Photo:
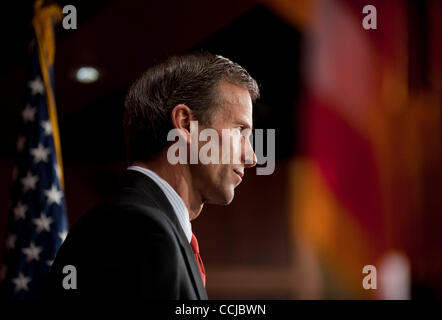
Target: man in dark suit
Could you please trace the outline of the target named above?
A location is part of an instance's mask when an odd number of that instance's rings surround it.
[[[252,125],[252,103],[260,94],[255,80],[239,65],[223,57],[205,53],[194,53],[170,58],[146,71],[130,88],[125,101],[124,126],[127,146],[129,167],[123,175],[119,187],[112,196],[83,216],[70,232],[60,249],[52,266],[46,288],[46,296],[55,298],[102,299],[208,299],[205,287],[206,277],[196,238],[191,229],[191,221],[199,215],[205,203],[225,205],[232,201],[235,187],[242,181],[244,169],[256,165],[256,158],[249,141]],[[223,137],[223,130],[228,130],[227,139],[216,140],[214,136]],[[206,145],[211,142],[209,153]],[[201,132],[207,136],[201,139]],[[207,133],[211,138],[208,143]]]

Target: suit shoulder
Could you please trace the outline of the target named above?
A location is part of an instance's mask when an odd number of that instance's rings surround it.
[[[84,233],[90,230],[100,230],[100,233],[116,229],[121,233],[139,230],[143,230],[143,234],[150,232],[172,232],[172,225],[165,213],[152,205],[135,202],[125,201],[118,200],[116,201],[106,201],[101,203],[83,215],[73,227],[71,233],[78,232]]]

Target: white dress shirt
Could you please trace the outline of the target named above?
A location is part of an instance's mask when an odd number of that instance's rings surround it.
[[[192,231],[188,209],[185,205],[183,200],[171,186],[168,182],[161,178],[161,177],[151,170],[137,166],[131,166],[126,169],[130,170],[134,170],[140,172],[144,174],[150,178],[158,185],[165,195],[169,201],[173,209],[184,232],[190,244],[192,236]]]

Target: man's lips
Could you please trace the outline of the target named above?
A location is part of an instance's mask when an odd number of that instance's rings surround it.
[[[238,170],[234,169],[234,172],[242,179],[244,175],[244,173]]]

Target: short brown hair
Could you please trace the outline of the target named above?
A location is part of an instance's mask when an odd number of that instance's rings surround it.
[[[137,79],[130,87],[126,96],[123,123],[127,148],[127,156],[129,164],[137,160],[149,160],[168,144],[167,135],[172,126],[170,115],[173,108],[180,103],[188,106],[198,121],[206,124],[210,122],[214,110],[220,103],[217,86],[222,80],[248,89],[253,102],[259,97],[259,89],[255,80],[250,76],[246,70],[239,65],[224,57],[207,53],[191,53],[169,58],[163,62],[150,68]]]

